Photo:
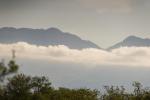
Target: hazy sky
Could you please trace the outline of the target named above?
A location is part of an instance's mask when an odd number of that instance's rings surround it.
[[[150,15],[150,8],[149,3],[150,5],[150,0],[0,0],[0,27],[8,26],[17,27],[45,28],[54,27],[60,28],[63,31],[70,32],[78,35],[84,39],[87,39],[92,41],[102,47],[107,47],[121,40],[127,36],[130,35],[135,35],[145,37],[149,37],[150,39],[150,27],[149,29],[150,23],[150,19],[149,21]]]

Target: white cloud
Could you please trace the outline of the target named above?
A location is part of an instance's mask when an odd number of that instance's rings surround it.
[[[91,48],[79,50],[73,49],[68,48],[68,47],[63,45],[55,46],[49,46],[47,47],[43,46],[39,46],[33,45],[23,42],[17,42],[19,43],[11,44],[0,44],[0,52],[1,52],[0,56],[2,57],[11,55],[11,50],[14,49],[16,50],[16,54],[17,58],[36,59],[45,60],[53,62],[59,62],[63,63],[64,62],[81,64],[90,65],[113,65],[119,66],[117,65],[126,66],[141,66],[150,67],[150,60],[149,62],[150,54],[150,48],[148,47],[126,47],[115,49],[111,51],[110,52],[98,49]]]

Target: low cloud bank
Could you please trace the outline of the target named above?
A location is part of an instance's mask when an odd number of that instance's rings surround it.
[[[18,59],[20,58],[31,59],[48,60],[49,62],[72,63],[92,65],[98,66],[97,65],[114,65],[118,66],[118,65],[122,66],[126,66],[141,67],[139,66],[146,67],[150,67],[150,47],[124,47],[116,49],[110,50],[112,51],[107,51],[99,49],[89,48],[80,50],[72,49],[68,48],[68,47],[63,45],[53,46],[47,46],[49,47],[43,46],[39,46],[30,44],[23,42],[17,42],[19,43],[9,44],[0,44],[0,56],[3,57],[7,57],[11,56],[11,50],[13,50],[13,48],[16,52],[16,55]]]

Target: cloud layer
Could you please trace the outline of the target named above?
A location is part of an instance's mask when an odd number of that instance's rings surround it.
[[[71,49],[66,46],[62,45],[54,46],[47,46],[49,47],[33,45],[23,42],[17,42],[19,43],[9,44],[0,44],[0,56],[3,57],[7,56],[7,57],[11,56],[11,51],[13,48],[16,52],[16,55],[18,59],[20,58],[45,60],[50,62],[71,63],[89,65],[89,64],[92,65],[96,66],[99,65],[113,65],[120,66],[118,65],[124,66],[141,67],[139,66],[146,67],[150,67],[150,61],[149,63],[150,53],[150,47],[126,47],[115,49],[111,50],[113,51],[108,51],[97,49],[90,48],[81,50]]]

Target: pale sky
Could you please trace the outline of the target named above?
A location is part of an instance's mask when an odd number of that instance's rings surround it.
[[[135,35],[143,37],[150,38],[150,27],[149,29],[150,23],[150,19],[149,21],[150,15],[150,0],[0,0],[0,27],[16,27],[39,28],[44,28],[55,27],[60,29],[63,31],[72,33],[77,35],[84,39],[87,39],[92,41],[97,44],[101,47],[107,47],[112,45],[130,35]]]

